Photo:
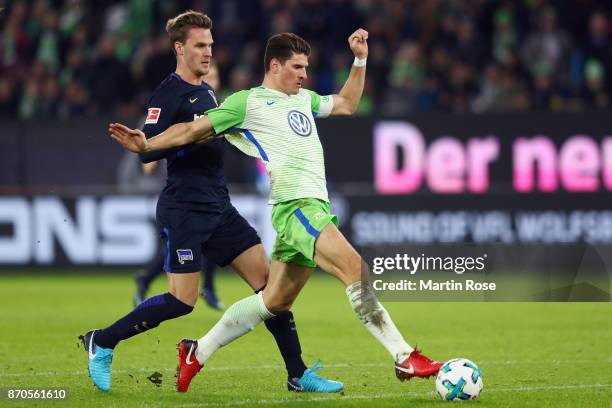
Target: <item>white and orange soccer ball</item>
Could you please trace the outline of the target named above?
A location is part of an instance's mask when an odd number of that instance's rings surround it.
[[[472,400],[477,398],[483,389],[483,379],[479,368],[472,361],[462,358],[457,358],[449,361],[444,364],[439,371],[436,380],[436,389],[441,398],[448,401],[459,400]]]

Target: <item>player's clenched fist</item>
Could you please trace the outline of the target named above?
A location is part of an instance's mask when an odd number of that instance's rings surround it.
[[[132,129],[124,125],[117,123],[111,123],[109,126],[109,132],[112,138],[116,140],[119,144],[127,150],[137,153],[141,153],[147,151],[147,142],[145,134],[141,131],[137,129]]]
[[[355,56],[360,59],[366,58],[368,54],[368,44],[367,46],[368,33],[365,29],[360,28],[350,35],[348,39],[349,44],[351,50]]]

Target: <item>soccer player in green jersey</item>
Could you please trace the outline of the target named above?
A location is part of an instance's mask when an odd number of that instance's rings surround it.
[[[278,34],[268,40],[264,57],[265,75],[262,86],[233,93],[220,107],[208,111],[200,120],[174,125],[162,133],[147,140],[142,132],[112,123],[109,129],[112,137],[128,150],[138,153],[207,141],[217,137],[224,137],[247,155],[259,158],[265,163],[271,180],[270,202],[273,206],[272,222],[277,234],[268,282],[264,291],[234,303],[211,330],[198,341],[194,354],[198,364],[187,355],[179,358],[177,385],[186,388],[209,357],[218,349],[251,330],[262,321],[289,309],[316,265],[343,282],[350,303],[357,316],[372,334],[388,351],[395,361],[396,376],[402,381],[414,377],[426,377],[436,374],[443,363],[430,360],[406,342],[362,275],[367,265],[338,229],[336,217],[331,213],[326,187],[324,157],[314,118],[338,115],[350,115],[355,111],[363,91],[368,50],[366,30],[358,29],[347,39],[355,59],[348,78],[338,95],[321,96],[301,87],[306,78],[310,45],[299,36],[289,33]]]

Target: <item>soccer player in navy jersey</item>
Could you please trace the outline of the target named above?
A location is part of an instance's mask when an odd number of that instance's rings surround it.
[[[146,267],[135,275],[136,291],[134,295],[134,306],[136,306],[145,300],[149,287],[155,278],[161,274],[164,270],[164,251],[160,250]],[[201,267],[203,280],[200,292],[201,297],[207,305],[216,310],[224,310],[223,304],[216,294],[214,283],[214,277],[216,266],[211,262],[203,257]],[[217,93],[221,85],[217,66],[211,61],[208,72],[201,78]],[[152,174],[156,169],[158,165],[163,164],[158,161],[147,162],[142,164],[142,172],[146,175]]]
[[[225,140],[219,139],[210,143],[186,145],[180,148],[140,154],[141,160],[146,163],[166,158],[168,177],[166,185],[158,200],[156,219],[165,247],[164,266],[168,278],[169,291],[147,299],[126,315],[108,327],[87,332],[80,337],[89,355],[89,374],[96,386],[103,391],[110,391],[113,349],[121,341],[156,327],[162,322],[191,313],[197,300],[199,275],[202,255],[219,266],[229,265],[258,293],[266,286],[269,263],[259,237],[256,232],[231,204],[222,168]],[[202,113],[217,106],[215,91],[201,79],[208,71],[212,53],[212,21],[203,13],[188,11],[168,21],[166,28],[177,57],[177,68],[158,86],[150,100],[143,132],[149,136],[157,135],[175,123],[188,122],[198,119]],[[317,367],[308,370],[301,357],[301,349],[291,311],[286,311],[266,321],[267,328],[274,336],[286,365],[288,376],[287,388],[291,391],[335,392],[344,388],[341,383],[323,378],[316,374]],[[193,361],[196,344],[180,342],[179,353],[187,363]]]

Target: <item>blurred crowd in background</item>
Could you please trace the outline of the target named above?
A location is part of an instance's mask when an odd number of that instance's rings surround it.
[[[43,118],[67,118],[108,113],[123,118],[139,118],[152,91],[175,66],[175,57],[164,29],[167,19],[188,9],[206,12],[213,20],[213,56],[219,66],[221,78],[221,98],[234,91],[258,85],[262,78],[265,41],[272,34],[288,31],[298,33],[310,42],[313,48],[306,86],[323,94],[337,92],[347,77],[353,58],[347,43],[347,36],[361,25],[370,32],[366,91],[358,110],[359,114],[403,115],[416,112],[500,112],[534,110],[573,111],[610,108],[612,91],[612,2],[585,0],[354,0],[219,0],[169,1],[156,0],[98,1],[62,0],[0,0],[0,116],[28,120]]]

